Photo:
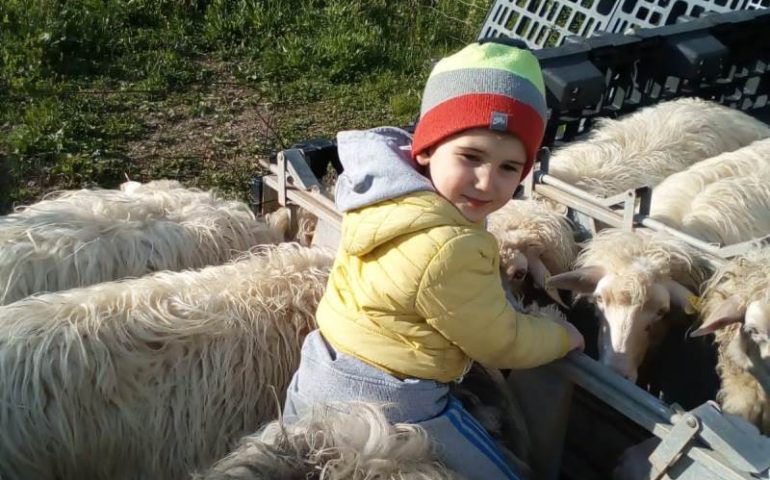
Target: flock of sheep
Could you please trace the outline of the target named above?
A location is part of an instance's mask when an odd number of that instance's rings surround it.
[[[424,431],[408,425],[388,425],[374,405],[357,405],[345,416],[319,412],[286,429],[279,424],[280,408],[305,335],[314,328],[314,313],[333,261],[334,251],[286,241],[289,224],[285,210],[257,219],[246,205],[169,181],[127,182],[118,190],[61,191],[0,219],[0,432],[0,478],[70,479],[188,478],[191,474],[203,479],[314,478],[460,478],[436,461]],[[600,361],[633,382],[648,350],[663,340],[675,316],[691,323],[691,336],[715,333],[722,386],[717,397],[724,410],[747,419],[770,436],[770,248],[761,248],[715,267],[705,254],[666,234],[645,230],[604,229],[584,244],[576,244],[569,221],[549,203],[536,199],[516,200],[490,217],[487,228],[500,240],[502,280],[516,301],[529,302],[523,285],[528,281],[566,309],[570,308],[557,290],[567,290],[597,305]],[[588,139],[557,150],[549,162],[551,175],[598,195],[611,195],[643,185],[653,186],[652,217],[707,242],[730,244],[770,234],[770,128],[741,112],[699,99],[680,99],[641,110],[622,119],[601,121]],[[529,306],[540,315],[562,315],[555,306]]]

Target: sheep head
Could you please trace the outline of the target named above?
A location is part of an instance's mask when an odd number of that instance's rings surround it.
[[[738,295],[733,295],[722,301],[706,312],[701,326],[690,334],[691,338],[717,332],[733,324],[742,324],[731,338],[725,352],[737,366],[751,373],[758,381],[769,396],[770,394],[770,301],[760,300],[745,302]]]
[[[599,266],[589,266],[552,277],[548,283],[550,287],[570,290],[587,296],[593,300],[600,313],[601,324],[598,341],[600,362],[631,381],[636,381],[638,370],[649,348],[659,343],[669,328],[667,322],[662,321],[673,307],[687,310],[690,291],[678,282],[652,275],[633,264],[627,271],[610,272]]]
[[[501,275],[505,283],[513,293],[519,293],[527,275],[531,276],[532,281],[536,287],[545,291],[549,297],[562,306],[568,308],[555,289],[546,286],[546,282],[551,276],[551,269],[547,266],[542,257],[545,248],[537,244],[521,245],[514,242],[502,241],[501,246],[501,260],[500,265]]]
[[[525,279],[529,274],[536,288],[545,290],[554,301],[565,307],[557,291],[545,289],[546,280],[553,274],[564,272],[570,267],[577,253],[577,249],[570,224],[562,213],[554,211],[544,202],[536,200],[512,200],[488,217],[487,228],[499,242],[501,275],[508,289],[515,294],[521,293]]]

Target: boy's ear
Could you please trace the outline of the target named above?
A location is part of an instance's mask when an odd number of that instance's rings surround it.
[[[429,162],[431,154],[430,149],[428,149],[423,152],[419,154],[415,157],[416,161],[419,165],[424,167],[429,165]]]

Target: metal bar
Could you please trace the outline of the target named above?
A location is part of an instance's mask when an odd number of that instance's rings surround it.
[[[610,197],[596,197],[597,203],[598,204],[609,208],[616,205],[625,204],[628,196],[631,191],[630,190],[624,192],[620,194],[614,195]]]
[[[686,456],[704,466],[708,471],[717,475],[720,480],[751,480],[756,478],[745,472],[740,472],[729,466],[728,462],[724,460],[718,452],[698,446],[693,446],[686,452]]]
[[[725,246],[719,249],[717,253],[721,258],[730,258],[742,254],[751,249],[763,246],[770,244],[770,235],[761,237],[743,242]]]
[[[565,376],[614,408],[660,438],[664,438],[669,432],[673,423],[679,417],[676,412],[659,400],[637,386],[620,377],[609,372],[597,362],[584,354],[572,353],[562,360],[554,363],[555,367]]]
[[[572,353],[563,359],[553,363],[554,368],[575,384],[580,386],[659,438],[664,439],[669,435],[675,423],[681,420],[681,415],[659,400],[637,386],[609,372],[596,361],[581,353]],[[700,463],[710,471],[717,473],[722,480],[744,480],[752,477],[748,474],[736,471],[719,453],[693,444],[684,454],[694,461]]]
[[[579,188],[573,186],[549,174],[541,174],[535,176],[536,183],[550,185],[556,187],[560,190],[580,199],[602,206],[602,198],[594,195]]]
[[[279,204],[286,207],[286,195],[287,191],[286,180],[286,159],[282,151],[277,156],[277,171],[275,172],[279,181],[272,187],[277,191]],[[272,165],[269,170],[273,171]]]
[[[710,400],[688,413],[701,420],[701,427],[699,435],[703,442],[713,450],[719,452],[728,462],[739,470],[756,474],[768,470],[770,466],[770,438],[761,435],[753,424],[739,417],[724,415],[716,402]]]
[[[307,210],[314,215],[324,219],[336,225],[341,225],[342,220],[342,216],[334,207],[333,202],[319,194],[312,192],[307,192],[291,188],[286,188],[286,197],[301,207]],[[265,182],[270,188],[279,189],[280,182],[276,175],[269,175],[264,177]]]
[[[687,450],[688,446],[697,435],[700,428],[700,423],[695,416],[687,414],[683,419],[675,424],[667,437],[659,444],[648,458],[653,466],[654,475],[653,480],[660,480],[667,472],[670,467],[679,459],[683,452]]]
[[[309,166],[302,151],[298,149],[288,149],[277,154],[284,159],[286,167],[286,182],[299,190],[312,191],[316,191],[320,192],[322,186]]]
[[[649,187],[644,187],[608,198],[597,197],[552,176],[539,172],[536,176],[534,189],[537,193],[581,212],[614,227],[621,228],[628,228],[628,218],[636,203],[636,196],[640,198],[640,213],[634,214],[634,221],[652,230],[666,233],[708,254],[721,259],[727,259],[744,253],[753,248],[770,244],[770,235],[727,246],[706,242],[647,216],[649,209],[649,193],[643,190]],[[625,196],[623,215],[617,213],[607,207],[621,203]]]
[[[638,218],[639,223],[653,230],[667,233],[685,242],[710,254],[718,256],[718,252],[721,246],[709,243],[693,237],[650,217]]]
[[[614,227],[620,227],[622,224],[622,216],[604,207],[595,204],[582,198],[577,197],[556,187],[549,185],[540,184],[535,186],[535,191],[539,194],[576,210]]]

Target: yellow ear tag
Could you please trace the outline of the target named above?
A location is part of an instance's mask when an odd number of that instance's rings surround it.
[[[693,295],[688,295],[687,300],[687,305],[685,308],[685,314],[694,314],[698,313],[701,309],[701,300],[699,296]]]

